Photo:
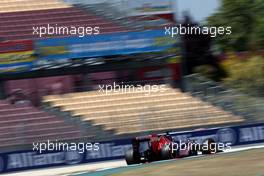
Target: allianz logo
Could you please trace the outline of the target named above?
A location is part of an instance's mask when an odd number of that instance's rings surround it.
[[[37,152],[15,153],[7,155],[7,170],[14,169],[24,168],[41,166],[50,165],[67,164],[71,165],[72,164],[77,164],[81,162],[83,158],[83,154],[82,154],[77,151],[67,151],[65,152],[58,152],[42,154],[38,154]]]

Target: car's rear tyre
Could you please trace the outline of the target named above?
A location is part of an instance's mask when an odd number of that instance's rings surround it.
[[[164,160],[172,159],[173,158],[172,155],[170,147],[168,145],[164,145],[161,150],[161,159]]]
[[[213,144],[216,145],[215,141],[211,138],[207,139],[203,142],[203,145],[207,145],[207,149],[206,150],[202,150],[202,153],[205,154],[211,154],[216,153],[216,150],[218,149],[214,148],[213,150],[212,146]]]
[[[137,158],[136,158],[133,150],[132,149],[127,151],[126,150],[125,157],[127,165],[138,164],[139,162]]]
[[[198,155],[198,151],[196,150],[190,150],[189,152],[189,156],[197,156]]]

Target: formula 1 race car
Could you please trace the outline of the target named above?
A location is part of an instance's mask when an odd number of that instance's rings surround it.
[[[198,155],[198,151],[199,151],[203,154],[210,154],[218,152],[222,152],[221,151],[217,149],[218,150],[213,151],[213,149],[209,147],[206,148],[202,147],[202,144],[197,144],[193,141],[188,141],[184,143],[182,143],[178,141],[173,141],[173,138],[168,134],[164,135],[151,135],[133,138],[132,141],[132,149],[128,150],[125,154],[125,158],[128,165],[135,164],[144,163],[162,160],[166,160],[175,158],[179,158]],[[211,139],[207,139],[202,143],[206,143],[208,147],[209,146],[215,142],[214,140],[210,138]]]

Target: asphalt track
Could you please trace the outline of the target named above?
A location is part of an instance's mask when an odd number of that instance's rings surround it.
[[[120,174],[121,173],[129,171],[133,171],[136,169],[143,169],[148,167],[151,165],[155,167],[155,165],[157,166],[160,164],[169,164],[176,161],[177,162],[175,159],[174,160],[170,160],[154,162],[150,164],[143,164],[128,166],[115,168],[111,169],[107,169],[94,172],[86,173],[73,174],[72,176],[115,176]],[[264,148],[264,145],[255,145],[251,146],[234,148],[230,150],[227,150],[222,153],[218,153],[217,155],[224,155],[230,153],[235,153],[243,151],[252,150],[257,149]],[[199,156],[189,157],[177,160],[191,160],[195,158],[205,157],[206,159],[206,156],[200,155]],[[145,170],[144,172],[146,172]]]
[[[124,160],[114,160],[116,161],[112,161],[93,163],[85,164],[73,166],[62,167],[43,169],[27,171],[14,173],[6,174],[1,174],[4,176],[26,176],[30,175],[37,176],[106,176],[120,172],[126,171],[143,167],[147,166],[149,164],[142,164],[130,166],[126,166],[126,164]],[[223,154],[227,153],[238,152],[247,150],[254,149],[264,148],[264,144],[259,144],[257,145],[246,146],[240,147],[236,147],[229,150],[224,151]],[[157,163],[161,163],[172,162],[169,160],[165,161],[154,162]],[[189,160],[195,157],[188,157],[180,160]],[[197,157],[204,157],[201,155],[199,156],[194,156]]]

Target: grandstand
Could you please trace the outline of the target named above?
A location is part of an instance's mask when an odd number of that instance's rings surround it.
[[[211,126],[241,122],[243,118],[232,114],[183,92],[178,89],[174,89],[167,85],[167,90],[165,92],[146,94],[146,92],[117,93],[103,94],[96,91],[73,93],[66,93],[62,95],[53,95],[44,97],[43,102],[48,109],[59,108],[59,112],[50,111],[46,112],[30,105],[14,105],[7,101],[2,101],[0,107],[1,124],[0,129],[2,133],[0,146],[8,146],[24,144],[29,144],[34,141],[57,140],[85,138],[90,139],[102,139],[101,134],[108,134],[107,138],[111,138],[130,136],[140,133],[158,132],[169,130],[192,128],[198,128],[204,126]],[[95,8],[102,8],[102,5],[97,5],[92,8],[91,5],[82,5],[73,6],[57,0],[2,0],[0,3],[0,38],[6,40],[17,40],[26,39],[31,40],[38,39],[39,36],[33,34],[32,28],[50,24],[59,25],[67,27],[74,26],[90,27],[99,26],[102,34],[107,33],[122,32],[129,31],[123,20],[120,24],[113,13],[111,19]],[[15,81],[11,85],[16,85],[21,84],[22,88],[31,87],[30,83],[26,86],[20,82]],[[45,35],[44,38],[55,37],[62,37],[65,35],[57,36],[53,36]],[[71,118],[66,118],[64,112],[70,113]],[[113,10],[108,10],[109,16]],[[5,92],[12,92],[12,89]]]
[[[148,94],[146,91],[140,92],[129,92],[124,94],[122,90],[118,93],[111,93],[105,94],[98,91],[94,91],[78,93],[72,93],[61,95],[53,95],[44,97],[44,102],[47,103],[53,107],[59,107],[62,111],[71,112],[72,116],[79,117],[84,121],[88,121],[95,125],[103,125],[105,130],[114,130],[116,135],[127,135],[135,133],[142,133],[152,131],[156,132],[161,131],[189,128],[197,128],[209,125],[219,125],[229,123],[243,122],[243,118],[232,114],[210,104],[193,97],[187,93],[183,93],[178,89],[174,89],[167,85],[166,86],[166,92],[157,92]]]
[[[53,0],[41,1],[43,0],[13,0],[9,1],[0,1],[0,38],[7,40],[35,39],[40,37],[37,35],[33,35],[33,27],[38,27],[50,25],[56,25],[64,27],[100,27],[100,34],[129,31],[128,29],[113,21],[107,20],[99,16],[93,14],[81,9],[67,4],[61,1]],[[60,34],[54,37],[70,36],[67,34]],[[43,38],[53,37],[55,36],[44,35]]]

